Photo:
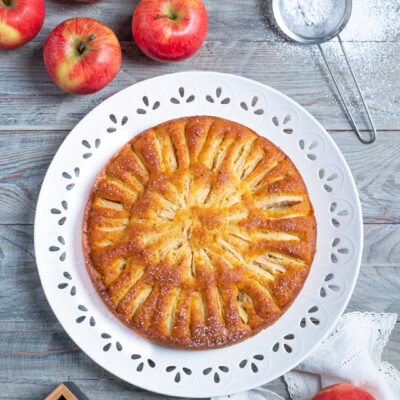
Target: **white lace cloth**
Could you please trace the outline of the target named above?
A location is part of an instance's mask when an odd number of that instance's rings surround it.
[[[378,400],[400,400],[400,372],[389,363],[381,361],[381,353],[387,342],[396,321],[397,315],[395,314],[353,312],[342,316],[335,328],[314,352],[294,370],[284,375],[285,380],[292,400],[310,400],[318,391],[327,386],[337,383],[349,383],[362,388],[370,393]],[[285,400],[280,396],[268,390],[266,385],[262,387],[238,394],[213,398],[217,400]]]

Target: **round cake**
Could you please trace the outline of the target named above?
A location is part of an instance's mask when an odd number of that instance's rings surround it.
[[[314,257],[316,245],[316,222],[305,184],[293,163],[278,147],[243,125],[216,117],[197,116],[172,120],[142,132],[121,148],[108,162],[98,176],[91,192],[83,221],[83,248],[88,272],[97,291],[111,311],[125,324],[139,334],[159,344],[187,349],[210,349],[234,344],[250,337],[277,320],[296,298],[306,279]]]

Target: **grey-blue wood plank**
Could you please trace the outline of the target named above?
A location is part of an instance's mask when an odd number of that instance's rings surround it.
[[[285,42],[268,25],[266,0],[204,0],[211,20],[205,46],[191,59],[177,64],[157,64],[145,58],[131,40],[130,23],[132,13],[139,0],[103,0],[94,4],[80,4],[73,0],[46,0],[46,21],[41,33],[29,44],[15,51],[0,53],[0,399],[43,399],[60,381],[72,379],[93,399],[158,399],[162,396],[141,390],[117,379],[94,363],[76,347],[55,319],[41,288],[34,259],[33,242],[33,217],[41,182],[52,157],[68,132],[88,111],[117,91],[138,81],[165,73],[195,69],[214,70],[242,75],[270,85],[286,94],[304,106],[328,129],[347,159],[359,190],[364,216],[365,243],[360,277],[347,311],[397,312],[400,304],[400,184],[399,180],[400,162],[400,66],[400,10],[397,0],[354,0],[353,16],[342,37],[379,129],[378,141],[373,146],[363,146],[357,141],[339,104],[317,49]],[[59,22],[74,16],[89,16],[104,22],[116,31],[123,49],[123,65],[117,77],[107,88],[91,96],[71,96],[60,91],[47,76],[42,59],[43,43],[49,33]],[[344,67],[337,41],[324,45],[340,81],[349,91],[349,99],[360,123],[366,126],[359,102],[354,96],[354,87],[347,83],[349,76]],[[382,358],[400,367],[400,325],[398,322]],[[270,383],[270,388],[285,396],[287,392],[282,379]]]
[[[80,4],[75,1],[46,0],[47,18],[41,32],[35,40],[23,47],[12,52],[0,53],[0,129],[62,129],[70,129],[93,107],[122,88],[141,80],[165,73],[197,69],[204,70],[215,70],[242,75],[270,85],[295,99],[321,120],[327,129],[349,129],[350,125],[340,105],[318,50],[315,46],[301,46],[291,43],[286,43],[270,28],[266,14],[266,3],[270,0],[227,0],[223,2],[209,0],[205,1],[210,17],[209,30],[205,45],[193,58],[179,63],[161,64],[153,62],[141,54],[131,38],[131,15],[139,0],[104,0],[95,4]],[[395,8],[398,0],[356,0],[353,15],[343,34],[347,51],[379,129],[394,129],[400,126],[400,108],[397,90],[400,86],[400,29],[397,22],[400,18],[400,10]],[[45,70],[42,58],[43,43],[50,31],[63,20],[77,15],[97,18],[111,27],[116,31],[123,49],[123,64],[120,72],[114,81],[99,93],[85,97],[66,95],[52,83]],[[366,128],[364,115],[347,71],[337,41],[324,45],[333,68],[346,92],[356,119]]]
[[[72,379],[92,398],[106,399],[113,398],[139,398],[143,399],[160,398],[155,395],[137,389],[122,382],[98,366],[79,350],[58,323],[48,304],[41,287],[34,259],[33,248],[33,225],[1,225],[0,231],[1,268],[0,273],[0,388],[1,398],[18,399],[43,398],[51,386],[60,381]],[[398,308],[400,288],[400,256],[398,231],[393,225],[381,224],[366,224],[366,240],[361,273],[347,311],[359,311],[396,312]],[[400,335],[399,322],[384,353],[384,359],[398,366],[399,362]],[[285,388],[281,380],[275,380],[271,387],[280,393],[285,395]]]
[[[0,224],[16,224],[33,223],[37,198],[42,180],[53,155],[64,139],[67,132],[36,131],[26,132],[17,131],[11,132],[0,132]],[[371,223],[400,223],[400,185],[398,181],[398,172],[400,168],[400,132],[394,131],[388,131],[380,132],[377,141],[371,146],[361,145],[352,132],[335,131],[331,133],[333,138],[341,149],[351,169],[359,189],[363,210],[364,222]]]

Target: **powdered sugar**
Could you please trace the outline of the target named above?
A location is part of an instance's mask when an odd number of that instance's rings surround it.
[[[398,66],[400,61],[399,43],[400,35],[400,2],[396,0],[353,0],[352,14],[348,24],[340,35],[342,39],[352,65],[363,91],[376,125],[382,129],[393,126],[398,119],[399,111],[399,97],[397,89],[400,84],[399,70]],[[364,129],[368,129],[369,125],[366,116],[337,40],[333,39],[329,42],[322,44],[323,48],[356,121]],[[275,45],[286,58],[292,59],[294,64],[315,72],[302,83],[310,81],[313,85],[322,76],[328,77],[326,67],[316,46],[303,46],[289,42],[283,42]],[[317,9],[327,0],[280,0],[280,13],[287,13],[286,24],[292,23],[293,29],[297,30],[301,28],[300,24],[310,32],[323,18],[323,12],[319,10],[309,17],[304,6],[303,10],[313,25],[307,25],[304,15],[298,15],[297,3],[317,3]],[[346,117],[330,79],[326,79],[331,89],[320,93],[319,97],[330,110],[329,116],[325,116],[329,122],[330,127],[342,127],[341,123],[336,123]],[[313,112],[321,112],[317,104],[312,104],[309,110]],[[313,63],[323,66],[314,68]]]
[[[400,0],[353,0],[351,17],[341,36],[344,41],[400,41]],[[343,2],[336,0],[279,0],[279,9],[284,20],[292,25],[296,24],[297,28],[301,25],[311,28],[316,25],[320,25],[320,21],[326,20],[322,5],[327,3],[335,3],[335,9]],[[311,4],[316,3],[318,7],[313,11],[309,13],[309,6],[304,6],[305,3]],[[265,30],[267,40],[274,40],[273,36],[268,34],[268,30]],[[298,5],[303,5],[305,16],[300,13]],[[265,29],[265,20],[260,20],[260,25]],[[264,18],[269,18],[268,14],[264,14]],[[307,26],[307,21],[312,23]]]
[[[342,0],[280,0],[280,11],[282,18],[288,29],[297,35],[306,38],[324,37],[336,31],[338,27],[342,24],[346,9],[346,1]]]
[[[304,23],[309,26],[312,25],[319,25],[325,22],[329,17],[333,10],[333,0],[289,0],[284,2],[285,14],[293,18],[297,24]]]
[[[348,24],[344,30],[341,38],[348,41],[395,41],[400,39],[400,2],[396,0],[353,0],[352,15]]]

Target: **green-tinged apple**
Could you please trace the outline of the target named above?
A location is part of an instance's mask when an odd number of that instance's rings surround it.
[[[373,396],[364,390],[350,384],[346,384],[342,383],[329,386],[325,388],[315,395],[311,400],[376,400]]]
[[[177,61],[185,59],[191,56],[199,50],[206,36],[208,25],[208,16],[204,5],[201,0],[142,0],[137,7],[134,13],[132,24],[132,30],[134,39],[139,48],[149,57],[158,61]]]
[[[44,0],[0,0],[0,50],[10,50],[19,47],[32,40],[39,32],[43,24],[45,17],[45,7]]]
[[[119,41],[112,30],[98,21],[88,18],[74,18],[65,21],[56,27],[49,36],[44,47],[44,60],[45,66],[51,78],[60,88],[70,93],[81,94],[91,94],[103,88],[112,81],[119,71],[121,63],[121,49]]]

